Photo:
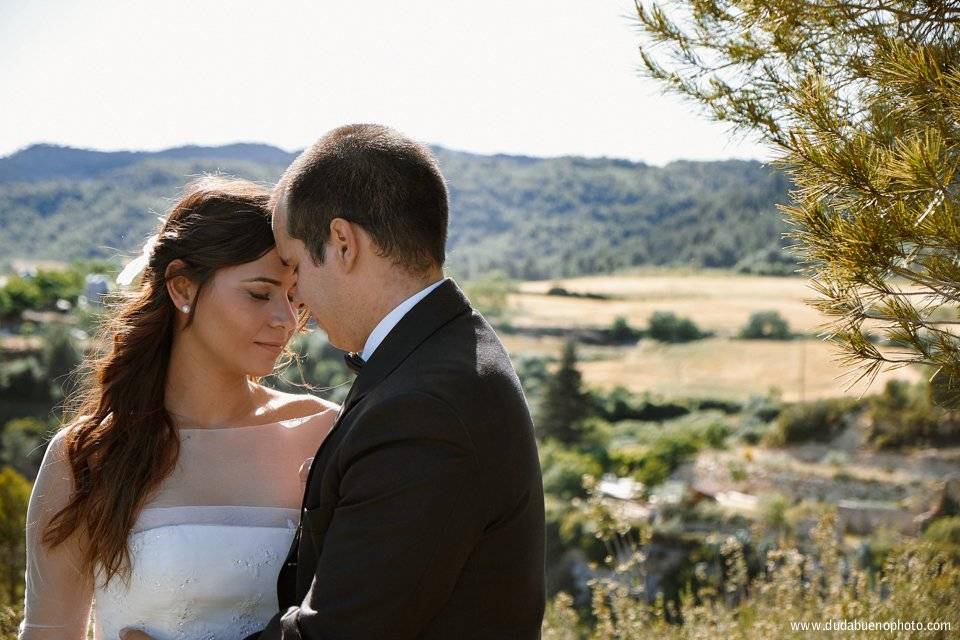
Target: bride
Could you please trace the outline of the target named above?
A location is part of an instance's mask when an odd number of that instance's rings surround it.
[[[93,363],[73,419],[50,440],[28,506],[25,617],[20,627],[19,640],[85,640],[92,611],[96,640],[115,640],[121,627],[137,627],[158,639],[239,637],[262,628],[278,611],[276,580],[298,524],[304,482],[311,458],[335,421],[339,406],[312,396],[280,393],[258,382],[274,369],[291,336],[304,328],[307,313],[293,306],[297,275],[281,262],[275,247],[267,208],[268,192],[250,182],[208,177],[190,185],[138,259],[145,266],[139,284],[115,312],[105,333],[111,347]]]

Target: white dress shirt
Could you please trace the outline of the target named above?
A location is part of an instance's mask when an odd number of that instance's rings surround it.
[[[402,318],[419,302],[447,279],[445,277],[406,299],[385,316],[372,331],[365,343],[361,356],[365,362],[369,360],[379,345]]]

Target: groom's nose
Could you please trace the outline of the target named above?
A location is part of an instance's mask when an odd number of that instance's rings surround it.
[[[294,293],[292,305],[295,310],[298,311],[302,310],[305,306],[305,303],[300,296],[299,290]]]

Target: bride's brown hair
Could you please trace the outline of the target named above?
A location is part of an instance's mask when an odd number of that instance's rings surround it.
[[[148,498],[175,467],[180,445],[178,434],[165,407],[164,396],[177,310],[167,291],[166,280],[183,274],[199,286],[185,325],[191,325],[204,286],[220,268],[256,261],[274,247],[268,203],[270,192],[256,183],[219,177],[207,177],[190,183],[161,225],[152,251],[137,286],[112,298],[97,343],[110,346],[88,361],[81,374],[82,385],[66,404],[66,413],[72,416],[62,439],[76,489],[67,505],[54,516],[44,531],[43,542],[53,547],[67,540],[75,531],[82,532],[83,561],[81,570],[91,577],[99,564],[105,572],[106,582],[119,573],[129,577],[130,559],[127,537]],[[186,266],[165,276],[169,263],[179,258]],[[301,312],[299,329],[306,324],[306,316]],[[293,355],[288,350],[279,368]]]

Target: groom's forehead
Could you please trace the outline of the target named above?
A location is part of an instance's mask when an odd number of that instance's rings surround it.
[[[290,258],[284,254],[287,249],[287,238],[285,209],[283,205],[282,201],[278,201],[273,208],[271,220],[271,225],[277,250],[281,261],[285,266],[289,266]]]

